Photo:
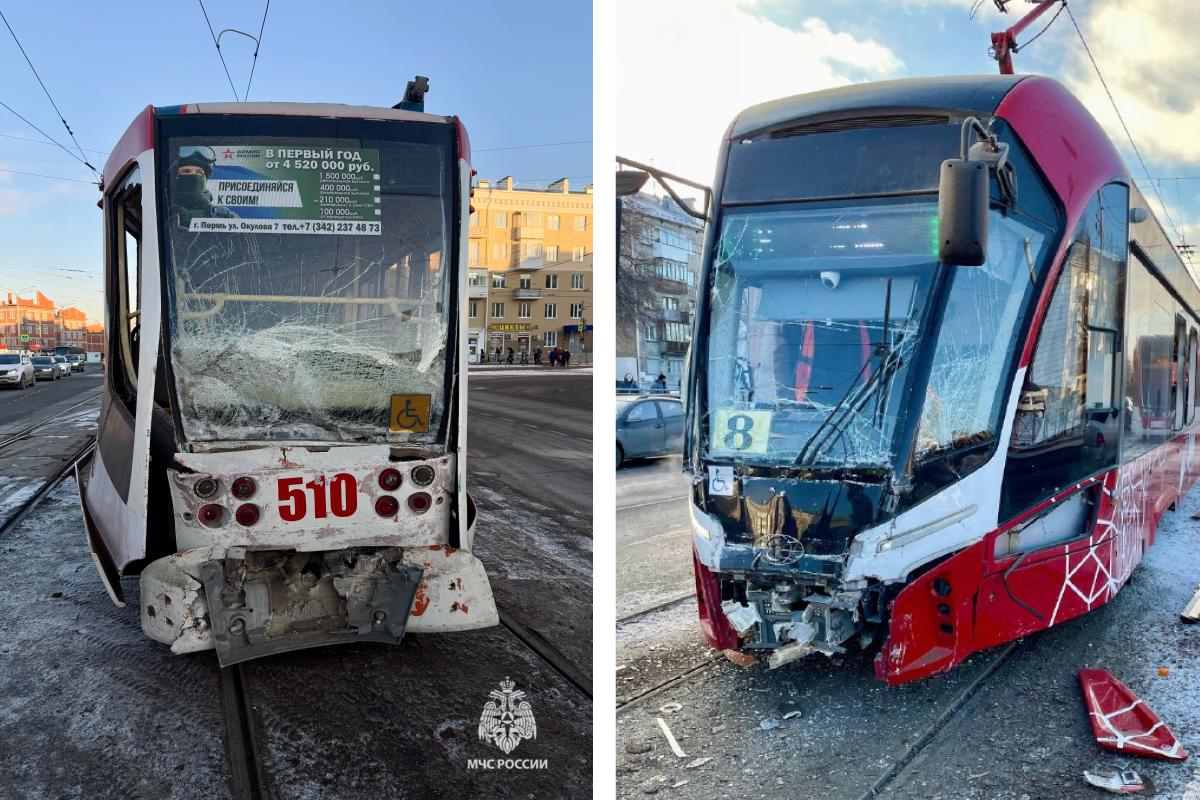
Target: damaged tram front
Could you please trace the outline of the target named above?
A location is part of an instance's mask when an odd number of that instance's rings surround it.
[[[240,103],[148,108],[133,122],[105,166],[103,189],[107,309],[105,392],[94,459],[79,477],[84,513],[95,561],[114,601],[123,605],[120,575],[140,575],[141,622],[145,633],[180,653],[215,648],[223,664],[293,649],[360,640],[399,642],[405,632],[452,632],[497,624],[497,615],[486,573],[471,551],[474,509],[465,488],[465,371],[460,370],[470,168],[467,135],[457,118],[430,115],[418,110],[272,103]]]
[[[771,667],[811,653],[875,647],[877,676],[895,684],[946,670],[972,652],[1061,622],[1112,599],[1151,542],[1158,517],[1193,481],[1197,290],[1101,129],[1075,98],[1049,78],[1003,76],[914,80],[852,86],[748,108],[730,125],[718,167],[689,372],[687,466],[694,476],[690,505],[701,628],[718,650],[765,654]],[[1134,319],[1136,297],[1159,303]]]

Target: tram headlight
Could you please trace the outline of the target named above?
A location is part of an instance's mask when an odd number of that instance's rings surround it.
[[[395,498],[389,495],[385,495],[378,498],[375,503],[375,511],[382,517],[393,517],[399,512],[399,501]]]
[[[258,522],[260,518],[260,510],[258,506],[253,504],[247,503],[238,507],[235,513],[235,517],[238,523],[243,526],[248,527],[252,526]]]
[[[407,502],[411,511],[418,514],[425,513],[430,507],[432,503],[432,498],[428,493],[421,492],[410,495]]]
[[[253,496],[257,489],[256,483],[252,478],[243,476],[234,480],[231,486],[231,492],[234,497],[240,500],[246,500]]]
[[[222,506],[215,504],[206,504],[199,509],[198,516],[200,522],[208,527],[218,527],[223,524],[225,514],[225,510]]]
[[[193,487],[195,494],[202,498],[208,498],[212,497],[217,493],[219,486],[218,482],[214,478],[206,477],[196,481]]]
[[[435,471],[431,466],[424,464],[414,467],[410,474],[413,481],[417,484],[422,486],[426,486],[432,483],[435,478]]]
[[[399,488],[402,482],[402,475],[397,469],[389,468],[381,472],[378,479],[380,487],[387,491],[393,491]]]

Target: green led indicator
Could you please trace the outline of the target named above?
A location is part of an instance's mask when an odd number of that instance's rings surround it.
[[[937,256],[938,252],[939,239],[938,232],[938,215],[934,215],[930,217],[930,246],[932,255]]]

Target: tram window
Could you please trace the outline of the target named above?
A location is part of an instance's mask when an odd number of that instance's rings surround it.
[[[1123,290],[1127,243],[1128,189],[1118,184],[1109,184],[1092,200],[1077,228],[1047,309],[1014,419],[1002,496],[1002,517],[1007,518],[1080,479],[1117,463],[1120,409],[1116,401]]]
[[[1177,313],[1175,319],[1175,342],[1171,361],[1172,387],[1172,407],[1174,411],[1174,430],[1181,430],[1185,423],[1188,385],[1187,366],[1187,324],[1182,314]]]
[[[114,350],[111,360],[114,389],[130,405],[135,400],[137,391],[137,362],[138,352],[137,333],[139,325],[140,293],[141,180],[139,171],[136,167],[110,195],[107,204],[110,210],[109,229],[113,269],[112,274],[115,285],[110,287],[111,295],[109,329],[118,332],[110,341]]]
[[[1196,407],[1200,399],[1197,395],[1197,379],[1200,374],[1200,351],[1198,351],[1198,344],[1197,331],[1193,329],[1189,338],[1189,354],[1190,374],[1189,387],[1190,387],[1188,416],[1187,420],[1188,424],[1194,423]]]
[[[1127,462],[1161,443],[1171,434],[1173,416],[1171,363],[1174,334],[1175,302],[1167,290],[1147,269],[1137,257],[1131,260],[1129,296],[1129,319],[1125,353],[1125,391],[1123,431],[1123,461]]]

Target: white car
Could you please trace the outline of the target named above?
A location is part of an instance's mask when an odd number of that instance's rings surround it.
[[[72,375],[72,366],[65,356],[51,356],[58,369],[61,377],[66,377]]]
[[[14,386],[18,389],[24,389],[35,384],[36,380],[32,363],[29,355],[17,353],[0,353],[0,386]]]

